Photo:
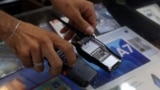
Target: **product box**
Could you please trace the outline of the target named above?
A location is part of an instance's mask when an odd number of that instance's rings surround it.
[[[159,60],[160,56],[159,58],[160,53],[158,48],[157,48],[140,36],[134,32],[134,31],[127,27],[123,27],[118,29],[100,36],[96,38],[98,39],[104,43],[108,48],[118,55],[120,55],[122,59],[121,58],[122,62],[118,68],[111,72],[106,72],[99,67],[96,66],[91,64],[91,66],[95,68],[99,73],[99,75],[93,84],[91,84],[91,87],[87,89],[90,90],[93,88],[97,90],[145,90],[159,90],[159,82],[160,74],[157,70],[157,67],[158,69],[160,64]]]

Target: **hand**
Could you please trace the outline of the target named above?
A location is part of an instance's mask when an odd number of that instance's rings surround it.
[[[14,34],[13,38],[11,39],[9,44],[11,48],[16,54],[20,59],[25,66],[28,67],[32,67],[36,70],[38,71],[42,71],[44,67],[43,64],[41,65],[36,65],[36,63],[42,63],[43,63],[44,58],[47,58],[51,66],[51,72],[54,76],[58,75],[61,71],[62,66],[62,62],[55,50],[55,48],[62,50],[65,54],[67,58],[68,62],[69,65],[72,66],[76,59],[76,55],[75,57],[73,46],[69,43],[63,39],[62,40],[59,36],[52,32],[47,31],[33,25],[28,23],[22,22],[19,26]]]
[[[51,1],[53,5],[54,6],[62,12],[65,16],[69,18],[69,24],[70,24],[75,27],[81,30],[85,33],[90,35],[94,33],[94,29],[96,26],[96,17],[94,9],[94,5],[90,1],[84,0],[51,0]],[[67,40],[71,39],[71,38],[74,34],[73,30],[68,32],[69,28],[67,27],[66,27],[60,31],[63,33],[66,33],[67,31],[67,33],[64,38]]]
[[[0,90],[26,90],[26,86],[17,78],[9,81],[8,79],[8,82],[3,84],[0,86]]]

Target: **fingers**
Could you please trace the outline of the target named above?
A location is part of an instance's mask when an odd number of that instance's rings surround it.
[[[72,67],[76,60],[76,56],[74,52],[74,48],[73,48],[72,44],[71,44],[63,39],[62,39],[59,37],[55,35],[49,34],[51,35],[49,35],[52,41],[46,41],[46,43],[42,44],[42,54],[46,59],[47,57],[47,59],[51,66],[51,73],[53,76],[57,76],[61,71],[62,69],[62,65],[63,63],[59,56],[57,54],[54,48],[56,48],[62,50],[64,52],[67,59],[67,64]]]
[[[58,43],[55,43],[55,47],[63,51],[64,52],[67,59],[67,64],[72,67],[73,65],[76,61],[76,56],[74,50],[73,45],[66,41],[62,39],[62,40],[56,42]]]
[[[90,2],[85,0],[69,0],[65,1],[61,0],[51,0],[52,4],[57,8],[66,16],[72,21],[74,22],[75,25],[76,23],[77,28],[81,30],[83,30],[81,31],[90,35],[94,33],[94,29],[96,24],[96,20],[95,16],[96,16],[95,14],[94,7],[93,3]]]
[[[84,19],[80,14],[77,14],[77,15],[76,19],[75,17],[71,18],[72,21],[76,23],[77,28],[79,28],[81,30],[83,30],[81,31],[90,35],[94,33],[94,28],[85,20]]]
[[[29,68],[33,66],[31,56],[28,51],[29,50],[22,49],[21,50],[17,50],[17,54],[20,59],[25,67]]]
[[[96,17],[94,9],[93,4],[87,1],[83,3],[82,3],[80,7],[78,8],[80,8],[79,11],[73,11],[73,16],[69,18],[76,24],[77,28],[78,28],[84,32],[85,33],[89,34],[90,35],[94,33],[94,29],[96,25]]]
[[[65,40],[69,40],[73,37],[75,33],[66,26],[61,30],[61,33],[64,33],[64,38]]]
[[[64,37],[65,40],[69,40],[73,37],[75,33],[72,31],[71,31],[67,32],[67,33]]]
[[[62,33],[66,33],[71,29],[67,26],[66,26],[63,28],[62,29],[60,32]],[[70,19],[68,24],[70,25],[75,26],[75,25],[71,20],[70,22]]]
[[[43,58],[41,54],[40,48],[37,46],[36,47],[32,47],[31,51],[32,59],[33,67],[35,70],[40,72],[44,70],[44,63]]]
[[[17,53],[18,56],[22,62],[25,67],[29,68],[33,67],[33,69],[36,69],[34,70],[41,72],[39,71],[43,71],[44,67],[43,62],[43,58],[41,56],[39,49],[33,49],[33,48],[32,46],[31,52],[25,49],[19,50]]]
[[[66,25],[60,32],[61,33],[67,33],[69,29]]]
[[[65,48],[69,48],[67,49],[65,49],[63,50],[67,58],[67,62],[70,67],[72,67],[76,61],[76,55],[75,55],[73,47],[69,46]]]
[[[60,32],[64,34],[64,38],[65,40],[69,40],[72,39],[72,38],[74,35],[75,34],[73,30],[70,30],[70,28],[66,26],[60,31]],[[72,23],[74,22],[69,21],[69,25],[76,26]]]
[[[40,49],[39,50],[39,46],[33,46],[32,44],[32,47],[29,47],[32,49],[28,49],[24,46],[23,48],[19,48],[15,49],[15,51],[18,56],[22,62],[25,67],[29,68],[33,67],[33,69],[36,69],[34,70],[41,72],[39,71],[43,71],[44,67],[43,62],[43,60]]]
[[[14,37],[14,38],[11,43],[12,43],[11,48],[13,48],[17,55],[20,59],[25,67],[32,67],[36,70],[38,71],[42,71],[44,67],[43,64],[43,58],[47,58],[47,59],[51,66],[51,73],[54,76],[58,75],[61,71],[62,67],[62,61],[55,51],[54,48],[56,48],[62,50],[66,55],[68,64],[71,66],[73,65],[76,59],[74,52],[73,47],[70,43],[65,40],[61,38],[56,34],[48,31],[46,31],[40,28],[34,26],[30,24],[24,23],[23,25],[22,23],[20,28],[19,26],[19,30],[16,33]],[[22,28],[22,24],[23,26]]]
[[[48,44],[44,44],[42,47],[43,57],[44,55],[45,59],[46,57],[51,66],[51,71],[50,71],[53,76],[57,76],[61,71],[62,67],[62,62],[58,55],[57,54],[54,50],[52,43],[46,43]]]
[[[93,8],[94,8],[92,4],[91,4],[90,8],[92,8],[92,9],[85,10],[85,9],[80,12],[82,12],[82,16],[94,29],[96,26],[96,17],[95,10]],[[89,6],[84,6],[87,8]]]

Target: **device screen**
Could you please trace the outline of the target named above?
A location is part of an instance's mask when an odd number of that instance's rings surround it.
[[[110,52],[106,49],[103,48],[105,47],[100,44],[92,40],[89,40],[87,43],[83,44],[81,48],[82,48],[82,50],[89,54],[89,55],[93,57],[99,61],[106,66],[107,66],[109,71],[111,71],[116,65],[117,67],[117,64],[121,61],[113,55],[110,53],[112,52]]]
[[[87,44],[82,45],[82,49],[87,53],[95,58],[101,62],[102,62],[107,58],[109,57],[110,53],[108,50],[104,49],[97,43],[91,40],[86,43]]]

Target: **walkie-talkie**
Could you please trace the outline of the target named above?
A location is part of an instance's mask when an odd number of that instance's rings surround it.
[[[77,34],[75,38],[72,40],[72,44],[76,47],[77,52],[84,58],[88,61],[95,64],[96,65],[102,68],[106,71],[112,72],[110,71],[112,71],[116,68],[118,67],[121,62],[121,57],[117,55],[113,52],[105,45],[100,41],[97,39],[92,35],[87,35],[81,32],[81,31],[67,23],[59,18],[58,16],[54,15],[55,19],[56,18],[60,21],[65,25],[67,26]]]
[[[60,50],[58,50],[57,53],[63,62],[62,74],[64,75],[74,82],[81,87],[86,87],[94,80],[97,75],[97,71],[88,65],[83,59],[80,55],[76,54],[77,55],[77,59],[74,65],[72,66],[74,67],[69,67],[67,64],[67,60],[65,54]]]
[[[72,43],[76,48],[78,53],[82,56],[88,61],[95,64],[100,67],[107,71],[111,72],[112,71],[118,67],[121,62],[121,61],[120,57],[116,55],[111,51],[101,42],[92,36],[87,36],[85,37],[80,39],[74,38],[76,39],[72,41]]]

